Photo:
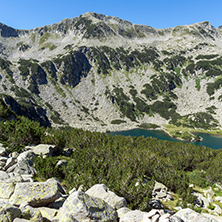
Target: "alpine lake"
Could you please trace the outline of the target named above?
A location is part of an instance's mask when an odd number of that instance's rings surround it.
[[[147,137],[153,137],[162,140],[174,141],[179,142],[192,143],[190,142],[182,141],[171,137],[166,133],[164,131],[158,130],[147,130],[141,129],[137,128],[139,129],[134,129],[125,131],[111,132],[109,134],[114,136],[115,135],[131,136],[136,137],[142,136]],[[222,148],[222,136],[215,135],[204,133],[192,133],[195,135],[199,134],[198,135],[203,138],[203,141],[199,142],[191,142],[196,145],[208,147],[212,149],[218,149]]]

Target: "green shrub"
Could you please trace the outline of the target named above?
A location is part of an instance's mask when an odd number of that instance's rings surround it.
[[[3,146],[7,146],[7,151],[11,152],[18,151],[16,152],[21,152],[22,148],[27,145],[35,144],[39,144],[41,141],[41,137],[44,135],[45,129],[39,126],[41,125],[37,122],[32,121],[27,118],[23,117],[19,117],[19,120],[14,120],[10,121],[0,122],[0,132],[1,136],[0,141],[5,145]]]
[[[126,123],[126,121],[119,119],[115,119],[117,120],[113,120],[112,119],[111,124],[117,124]]]

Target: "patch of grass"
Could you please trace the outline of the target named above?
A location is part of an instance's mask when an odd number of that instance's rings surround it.
[[[116,120],[112,120],[111,123],[112,124],[117,124],[117,125],[122,123],[126,123],[126,121],[125,120],[117,119]]]
[[[48,32],[45,32],[41,37],[39,41],[39,45],[41,45],[49,39],[50,35]]]

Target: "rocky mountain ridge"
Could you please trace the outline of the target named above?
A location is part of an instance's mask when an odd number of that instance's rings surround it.
[[[42,119],[42,125],[69,125],[75,127],[99,131],[127,129],[143,124],[150,123],[161,125],[170,123],[179,126],[208,130],[221,128],[222,120],[220,111],[222,107],[221,101],[222,95],[220,90],[222,82],[221,76],[222,70],[222,27],[214,28],[208,21],[189,25],[163,29],[155,29],[149,26],[133,24],[127,21],[114,17],[89,12],[72,19],[65,19],[59,23],[29,30],[17,30],[0,23],[0,88],[2,101],[16,111],[11,102],[6,102],[13,100],[25,109],[37,113],[36,119]]]

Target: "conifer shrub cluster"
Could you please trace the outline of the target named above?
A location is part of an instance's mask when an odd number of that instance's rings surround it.
[[[126,198],[131,208],[136,209],[146,210],[150,209],[148,202],[150,198],[155,180],[164,184],[172,191],[178,193],[187,202],[192,202],[192,196],[188,187],[189,183],[194,183],[203,187],[213,183],[222,181],[222,175],[220,169],[222,165],[222,150],[214,150],[207,148],[185,143],[159,140],[154,138],[114,136],[103,133],[85,131],[80,129],[75,129],[68,127],[61,129],[57,129],[40,127],[38,123],[30,120],[24,117],[17,117],[18,120],[0,122],[1,143],[6,146],[9,152],[17,151],[21,152],[23,147],[27,145],[43,143],[50,144],[55,144],[57,148],[56,156],[46,158],[40,157],[36,158],[35,165],[38,178],[45,179],[52,177],[56,177],[62,181],[70,189],[82,185],[85,190],[97,183],[104,183],[113,191],[117,194]],[[63,156],[63,148],[71,148],[73,152],[70,157]],[[56,164],[60,159],[68,160],[67,166],[57,167]]]

